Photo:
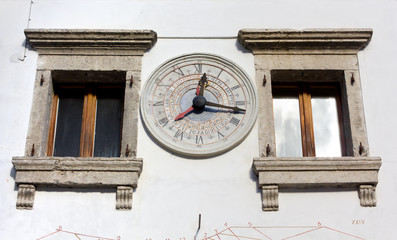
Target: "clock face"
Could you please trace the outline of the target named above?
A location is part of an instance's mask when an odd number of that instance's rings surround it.
[[[193,157],[206,157],[221,153],[230,149],[242,141],[249,132],[255,121],[257,114],[257,98],[254,86],[245,72],[235,64],[221,57],[207,54],[192,54],[182,56],[169,60],[154,71],[144,86],[141,101],[141,115],[146,127],[152,136],[162,145],[172,152]]]

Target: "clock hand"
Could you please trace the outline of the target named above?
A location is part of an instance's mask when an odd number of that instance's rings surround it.
[[[236,107],[228,106],[207,101],[206,104],[208,106],[220,107],[221,108],[230,109],[234,111],[235,112],[244,112],[247,110]]]
[[[193,106],[190,107],[185,111],[179,114],[175,119],[175,121],[182,119],[183,117],[189,113],[194,110]]]
[[[199,84],[196,89],[196,93],[195,93],[197,97],[199,95],[200,91],[200,84]]]
[[[199,82],[200,89],[198,95],[197,93],[197,89],[196,91],[196,95],[201,96],[205,95],[204,94],[204,90],[205,88],[208,84],[207,78],[206,77],[206,73],[204,73]]]

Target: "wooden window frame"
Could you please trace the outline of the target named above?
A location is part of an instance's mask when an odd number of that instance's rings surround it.
[[[96,85],[88,84],[86,85],[62,85],[54,87],[54,94],[52,100],[49,130],[47,145],[47,156],[53,156],[54,151],[55,137],[55,130],[57,126],[58,109],[59,99],[59,93],[67,89],[84,89],[84,94],[81,131],[80,142],[79,157],[93,157],[94,153],[95,129],[96,120],[97,102],[97,90],[107,88],[118,88],[122,89],[122,85]],[[121,118],[121,129],[122,131],[122,124],[123,122]],[[120,98],[124,99],[124,95]],[[123,109],[123,106],[120,107]]]
[[[312,95],[312,89],[319,89],[323,92],[325,94],[320,96],[325,96],[330,95],[335,97],[337,108],[337,115],[338,119],[341,153],[342,156],[346,156],[347,152],[345,138],[345,134],[343,122],[343,110],[340,91],[340,87],[338,83],[313,83],[305,82],[293,83],[273,83],[271,88],[274,96],[274,91],[278,91],[280,89],[288,89],[294,91],[298,96],[299,104],[300,124],[301,130],[302,152],[303,157],[315,157],[316,153],[314,133],[313,114],[311,101]],[[282,96],[282,94],[275,94]]]

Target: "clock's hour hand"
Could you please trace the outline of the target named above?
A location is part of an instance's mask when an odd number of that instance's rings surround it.
[[[197,97],[200,93],[200,84],[199,84],[196,89],[196,92],[195,93]]]
[[[192,106],[185,111],[179,114],[175,119],[175,121],[179,120],[183,118],[185,118],[183,117],[189,113],[194,110],[193,106]]]
[[[247,110],[236,107],[228,106],[224,105],[211,102],[207,101],[206,104],[206,106],[212,106],[221,108],[230,109],[234,111],[232,112],[244,112]]]

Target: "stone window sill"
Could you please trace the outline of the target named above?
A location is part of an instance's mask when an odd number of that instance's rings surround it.
[[[18,193],[17,208],[22,209],[31,209],[33,205],[35,189],[38,186],[67,187],[117,187],[116,206],[121,209],[125,208],[130,209],[131,204],[124,205],[120,203],[125,197],[128,201],[132,199],[132,190],[137,187],[137,182],[143,166],[142,159],[137,158],[123,157],[119,158],[67,157],[13,157],[12,162],[16,171],[15,182],[20,185]]]
[[[375,188],[378,182],[378,174],[381,164],[381,159],[378,157],[304,157],[288,158],[266,157],[254,158],[253,165],[253,171],[259,176],[259,184],[262,189],[263,210],[270,211],[278,210],[278,188],[299,188],[328,187],[346,188],[354,187],[358,187],[359,191],[360,202],[362,206],[376,206]]]

